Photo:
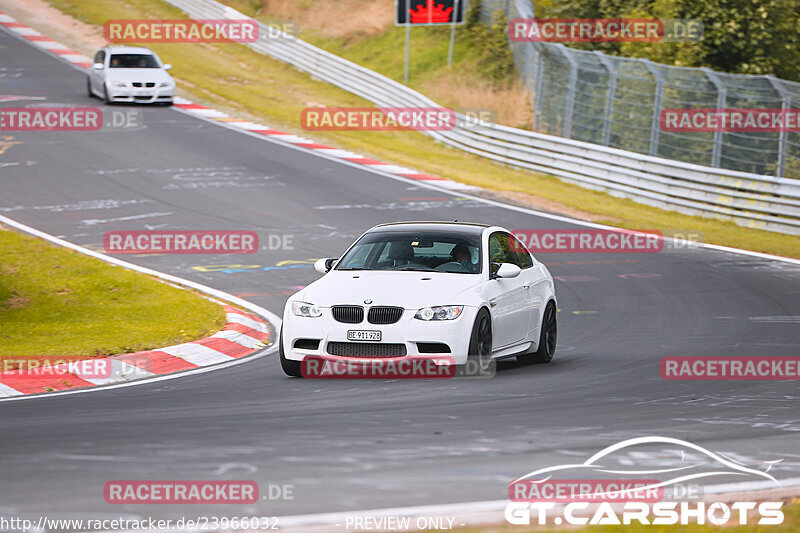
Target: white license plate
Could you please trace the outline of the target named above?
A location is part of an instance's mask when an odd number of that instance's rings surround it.
[[[381,341],[382,335],[381,331],[373,330],[347,330],[347,340],[352,341]]]

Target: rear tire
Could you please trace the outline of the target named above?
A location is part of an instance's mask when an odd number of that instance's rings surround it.
[[[545,309],[540,332],[540,337],[537,351],[535,352],[517,356],[517,360],[524,363],[547,363],[552,360],[556,348],[557,336],[557,310],[554,302],[550,300]]]
[[[279,338],[279,356],[282,369],[284,373],[291,377],[302,377],[301,366],[302,362],[292,360],[288,360],[285,356],[283,344],[283,340],[282,327],[281,328]]]

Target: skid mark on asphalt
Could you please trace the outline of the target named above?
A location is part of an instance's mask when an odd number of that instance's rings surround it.
[[[0,208],[1,212],[10,212],[27,210],[57,212],[63,212],[106,209],[117,209],[123,206],[130,205],[135,205],[143,203],[151,203],[155,201],[151,199],[117,200],[113,199],[99,199],[97,200],[88,200],[70,204],[63,204],[40,206],[17,206]]]
[[[354,204],[328,205],[318,206],[313,209],[320,210],[337,210],[360,209],[372,209],[380,211],[387,210],[399,210],[422,211],[445,208],[495,208],[492,205],[474,200],[463,198],[456,198],[456,199],[444,201],[420,201],[398,202],[388,202],[376,204]]]
[[[672,418],[677,422],[688,422],[715,425],[732,425],[747,426],[751,428],[763,428],[784,431],[800,432],[800,419],[793,419],[782,422],[765,420],[765,418],[751,417],[724,418],[718,417],[707,417],[705,418]]]
[[[80,222],[88,226],[116,222],[134,220],[157,217],[168,216],[172,215],[172,212],[155,212],[151,213],[147,213],[138,215],[134,215],[122,217],[118,217],[106,219],[85,219]]]
[[[674,405],[697,404],[702,403],[711,407],[730,407],[738,409],[745,408],[771,408],[782,407],[789,408],[789,404],[794,401],[800,400],[800,397],[784,396],[769,397],[710,395],[687,394],[671,397],[651,399],[639,399],[634,401],[634,405]],[[620,401],[630,401],[630,398],[625,398]]]

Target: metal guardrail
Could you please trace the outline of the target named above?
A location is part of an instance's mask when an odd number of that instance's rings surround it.
[[[731,220],[743,226],[800,235],[800,181],[702,166],[499,125],[477,129],[457,127],[450,131],[430,131],[425,133],[442,142],[470,153],[510,165],[553,175],[572,183],[651,205],[688,214]],[[282,38],[273,38],[248,44],[252,48],[359,96],[381,107],[439,107],[431,99],[387,77],[311,45],[295,37],[283,34]],[[213,0],[165,0],[195,19],[248,18],[237,11]],[[267,25],[260,23],[263,35],[267,35]]]
[[[534,98],[533,118],[535,131],[660,157],[737,171],[798,179],[800,175],[800,132],[788,130],[751,132],[737,131],[666,131],[660,124],[660,111],[672,108],[714,108],[793,109],[800,101],[800,83],[765,75],[746,75],[714,71],[708,68],[683,67],[658,63],[642,58],[626,57],[570,47],[556,42],[521,42],[508,39],[519,75]],[[480,19],[488,24],[497,24],[497,13],[504,13],[508,20],[534,18],[537,0],[480,0]]]

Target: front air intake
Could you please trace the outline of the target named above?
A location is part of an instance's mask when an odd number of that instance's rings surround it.
[[[387,324],[393,324],[399,321],[405,309],[398,307],[381,307],[377,306],[369,309],[368,316],[368,322],[372,324],[386,325]]]
[[[354,324],[361,323],[364,318],[364,309],[359,306],[345,306],[341,305],[332,307],[332,314],[335,320],[343,323]]]

